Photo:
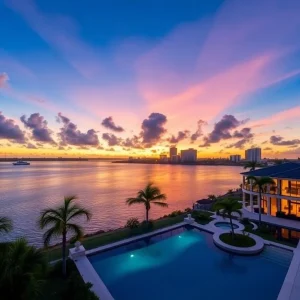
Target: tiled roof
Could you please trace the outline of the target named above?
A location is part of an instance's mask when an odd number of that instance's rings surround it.
[[[265,176],[274,178],[295,179],[300,179],[300,163],[292,162],[287,162],[289,163],[284,163],[279,165],[263,168],[254,171],[250,171],[241,173],[242,175],[249,176],[256,176],[260,177]]]

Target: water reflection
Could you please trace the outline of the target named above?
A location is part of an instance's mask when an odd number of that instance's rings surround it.
[[[125,198],[133,196],[149,181],[155,182],[168,197],[169,208],[164,209],[152,206],[149,216],[154,219],[175,210],[190,207],[193,202],[209,194],[220,194],[225,192],[229,189],[238,187],[241,179],[239,174],[242,170],[238,167],[222,166],[199,166],[165,165],[119,164],[113,164],[109,162],[33,162],[31,166],[15,167],[8,163],[0,163],[0,200],[1,214],[13,218],[15,228],[8,238],[14,238],[20,234],[26,236],[31,243],[41,245],[42,239],[42,234],[36,227],[36,220],[40,211],[46,207],[60,204],[64,195],[77,194],[80,202],[93,212],[93,218],[85,227],[88,233],[101,229],[106,230],[123,226],[128,218],[135,216],[142,220],[145,214],[143,206],[135,205],[128,208],[125,204]]]

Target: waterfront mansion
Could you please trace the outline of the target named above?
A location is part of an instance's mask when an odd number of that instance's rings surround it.
[[[300,163],[294,162],[289,162],[278,165],[259,169],[252,171],[241,173],[243,177],[243,183],[242,187],[243,195],[243,207],[251,212],[258,212],[258,204],[259,190],[257,186],[253,186],[247,179],[248,176],[263,177],[271,177],[275,183],[274,185],[268,185],[263,187],[262,200],[261,204],[263,213],[268,215],[285,217],[293,219],[300,219]]]

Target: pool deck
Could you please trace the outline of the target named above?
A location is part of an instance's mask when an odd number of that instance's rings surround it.
[[[290,229],[300,230],[300,221],[281,218],[276,217],[268,215],[262,214],[261,217],[262,222],[268,223],[274,225],[276,225],[280,227],[284,227]],[[259,220],[259,216],[258,213],[254,213],[244,208],[242,209],[243,217],[248,218],[251,220],[257,221]]]
[[[180,223],[154,231],[106,245],[86,251],[85,250],[85,255],[73,259],[75,264],[83,279],[86,283],[90,283],[93,285],[91,289],[101,300],[112,300],[114,299],[88,259],[88,256],[94,254],[130,243],[142,239],[159,234],[187,225],[185,221]],[[265,240],[262,241],[267,245],[271,245],[289,250],[294,252],[294,256],[280,293],[277,300],[300,300],[300,244],[299,242],[297,249]],[[220,234],[229,230],[214,226],[213,223],[220,222],[227,222],[230,220],[226,218],[225,219],[220,216],[214,215],[214,221],[205,225],[202,225],[194,222],[190,225],[201,230],[209,232],[213,234],[218,233]]]
[[[298,242],[298,246],[297,247],[294,251],[293,259],[292,260],[289,269],[287,273],[279,294],[277,300],[299,300],[300,298],[300,242]]]

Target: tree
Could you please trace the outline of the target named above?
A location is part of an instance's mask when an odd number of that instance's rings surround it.
[[[254,171],[258,166],[259,168],[259,166],[258,162],[254,161],[250,161],[248,162],[244,165],[244,169],[250,169],[250,171]]]
[[[48,227],[47,231],[43,235],[44,244],[47,248],[52,238],[62,236],[62,258],[63,262],[62,266],[63,270],[62,271],[65,278],[66,275],[66,253],[67,233],[75,234],[71,239],[77,240],[83,237],[83,228],[79,225],[72,221],[78,217],[86,217],[87,220],[90,220],[91,214],[88,210],[76,204],[73,204],[73,201],[78,197],[74,196],[70,196],[64,197],[64,204],[54,209],[49,208],[42,211],[39,219],[38,223],[41,229]]]
[[[215,204],[215,208],[219,214],[223,216],[223,218],[224,218],[228,217],[230,221],[232,236],[233,240],[235,236],[232,220],[234,213],[236,213],[240,216],[242,216],[241,207],[240,203],[235,199],[231,198],[226,198],[220,201],[219,201]]]
[[[162,194],[159,188],[153,185],[153,183],[148,183],[144,190],[141,190],[137,192],[137,197],[133,198],[127,198],[126,203],[130,206],[134,204],[143,204],[145,205],[146,213],[146,220],[148,223],[149,219],[149,211],[151,208],[151,204],[153,204],[162,207],[168,207],[168,204],[164,202],[167,198],[165,194]]]
[[[271,184],[269,185],[274,185],[275,183],[273,179],[269,177],[262,177],[248,176],[247,179],[248,183],[252,181],[252,185],[253,187],[257,187],[259,192],[259,197],[258,201],[259,209],[259,226],[261,226],[261,210],[262,194],[264,191],[265,186]]]
[[[0,253],[0,285],[1,295],[6,299],[21,299],[19,300],[35,299],[40,295],[46,272],[47,264],[44,258],[44,254],[41,250],[29,245],[25,239],[20,239],[13,242],[6,244],[6,246]]]
[[[209,194],[207,197],[208,197],[208,199],[216,201],[214,200],[217,200],[217,196],[213,194]]]
[[[0,217],[0,233],[7,233],[12,230],[12,223],[11,219],[10,219],[6,217]]]

